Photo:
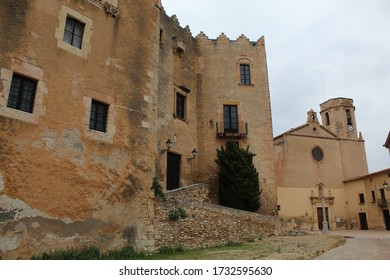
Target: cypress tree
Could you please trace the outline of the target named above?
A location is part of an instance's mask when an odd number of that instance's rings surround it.
[[[227,207],[249,211],[256,212],[260,206],[259,199],[260,194],[259,189],[259,175],[253,163],[253,158],[255,154],[249,151],[249,146],[246,148],[240,148],[234,143],[229,143],[225,148],[217,149],[217,157],[216,162],[220,168],[218,176],[219,178],[219,196],[221,204]]]

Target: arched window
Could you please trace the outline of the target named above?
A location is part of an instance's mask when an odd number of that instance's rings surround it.
[[[352,125],[353,124],[352,122],[351,113],[350,115],[350,111],[348,108],[346,111],[347,125]]]
[[[330,116],[328,112],[326,112],[325,115],[326,126],[329,126],[330,124]]]

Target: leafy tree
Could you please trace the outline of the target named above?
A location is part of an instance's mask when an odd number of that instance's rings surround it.
[[[253,157],[256,155],[249,151],[249,146],[246,148],[239,148],[237,144],[233,143],[229,143],[225,148],[217,149],[217,157],[216,162],[220,168],[218,176],[219,176],[219,196],[221,204],[228,207],[254,212],[258,210],[260,206],[259,198],[260,194],[259,189],[259,175],[253,163]]]

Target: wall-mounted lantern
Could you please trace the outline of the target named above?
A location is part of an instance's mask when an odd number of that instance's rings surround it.
[[[198,153],[198,152],[195,147],[192,151],[192,157],[191,158],[187,158],[187,160],[189,163],[194,159],[197,157]]]
[[[162,154],[166,152],[169,151],[173,144],[174,143],[170,140],[172,139],[168,139],[165,144],[166,144],[166,149],[162,149],[161,151],[161,155]]]

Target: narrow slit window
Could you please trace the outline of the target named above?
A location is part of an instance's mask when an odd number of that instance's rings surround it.
[[[376,202],[376,198],[375,191],[371,191],[372,201],[372,202]]]
[[[365,202],[364,195],[365,194],[361,193],[359,195],[359,204],[364,204]]]
[[[186,97],[183,95],[179,93],[176,93],[176,116],[181,119],[184,120],[185,118],[185,101]]]

